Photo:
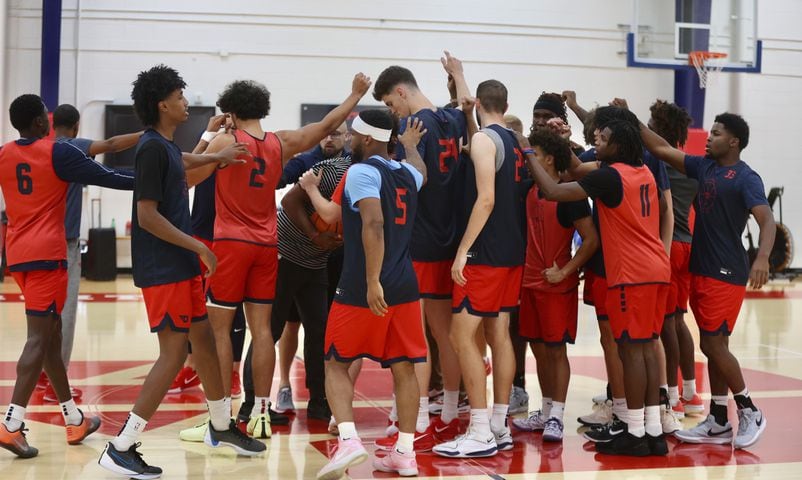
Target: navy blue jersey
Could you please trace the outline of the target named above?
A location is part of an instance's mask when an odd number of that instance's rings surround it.
[[[65,222],[66,238],[70,240],[79,238],[82,208],[82,185],[78,183],[71,183],[67,192]],[[60,143],[68,143],[78,147],[88,158],[92,140],[80,138],[57,137],[56,141]]]
[[[461,199],[460,184],[456,167],[460,163],[470,163],[462,161],[461,147],[467,140],[467,129],[465,117],[462,111],[451,108],[437,108],[436,110],[424,109],[412,115],[421,120],[427,132],[421,139],[417,148],[427,168],[427,184],[420,190],[419,200],[421,207],[416,219],[410,251],[413,259],[417,261],[436,261],[453,260],[459,240],[456,218],[456,199]],[[396,147],[396,157],[400,160],[407,158],[403,146],[399,143]],[[406,125],[406,117],[400,120],[400,133],[404,132]]]
[[[413,226],[418,208],[418,196],[419,182],[408,168],[404,168],[397,162],[389,162],[380,158],[372,157],[351,167],[358,169],[370,166],[376,169],[381,177],[377,192],[363,198],[379,197],[383,214],[384,256],[380,276],[386,303],[390,306],[419,300],[418,285],[409,250],[410,241],[413,234]],[[367,299],[366,266],[364,246],[362,240],[362,220],[356,204],[362,199],[354,196],[349,189],[351,182],[358,181],[356,171],[349,170],[342,203],[342,215],[344,246],[344,263],[335,298],[340,303],[368,308]]]
[[[215,173],[194,187],[194,194],[191,215],[192,229],[193,235],[212,242],[214,235],[214,223],[216,214],[215,205]]]
[[[510,267],[524,265],[526,242],[525,225],[522,221],[525,217],[525,194],[521,186],[527,172],[517,140],[511,131],[499,125],[494,124],[486,127],[496,132],[500,136],[504,146],[504,161],[495,174],[495,200],[494,207],[481,232],[469,250],[467,263],[471,265],[485,265],[499,267]],[[465,190],[460,223],[466,225],[478,195],[474,165],[470,161],[465,163]]]
[[[138,223],[137,204],[138,200],[153,200],[158,202],[158,212],[175,227],[188,235],[192,235],[187,184],[181,150],[175,143],[166,139],[153,129],[148,129],[141,137],[137,145],[135,155],[135,179],[132,218],[132,268],[135,285],[140,288],[183,281],[200,274],[199,259],[195,253],[163,240],[143,229]]]
[[[750,267],[747,254],[743,246],[741,237],[752,208],[761,205],[768,205],[761,177],[742,161],[730,166],[719,166],[713,159],[705,157],[686,155],[684,160],[687,177],[698,180],[698,192],[694,203],[696,213],[689,268],[692,273],[739,285],[747,285]]]

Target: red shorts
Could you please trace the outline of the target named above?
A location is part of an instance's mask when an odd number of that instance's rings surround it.
[[[482,265],[466,265],[463,270],[463,274],[467,281],[464,287],[455,283],[452,300],[452,313],[458,313],[465,309],[471,314],[482,317],[497,317],[500,311],[513,311],[519,304],[523,267],[497,267]]]
[[[644,342],[659,338],[663,324],[668,284],[643,284],[612,287],[608,289],[606,303],[610,324],[614,337],[618,341]]]
[[[590,268],[586,268],[584,272],[583,293],[583,302],[585,305],[594,306],[593,288],[592,287],[595,276],[593,272]]]
[[[732,284],[709,277],[691,274],[691,283],[690,305],[701,334],[714,335],[722,333],[729,336],[732,332],[742,305],[745,294],[746,286]]]
[[[358,358],[366,357],[381,363],[384,368],[396,362],[407,361],[418,363],[426,361],[427,351],[421,317],[420,302],[416,301],[388,307],[388,313],[383,316],[375,316],[369,308],[343,304],[333,301],[326,325],[324,353],[327,360],[334,359],[338,361],[349,362]]]
[[[212,249],[213,247],[213,243],[207,239],[203,238],[193,235],[193,237],[205,245],[207,248]],[[206,273],[208,270],[205,264],[201,261],[200,262],[201,276],[205,283],[205,277]]]
[[[197,276],[180,282],[171,283],[142,288],[143,296],[148,316],[151,332],[156,332],[168,327],[177,332],[188,332],[192,322],[206,320],[207,314],[201,277]]]
[[[441,299],[451,299],[453,290],[453,281],[451,275],[451,267],[454,261],[448,260],[447,261],[427,262],[421,262],[413,261],[413,265],[418,281],[420,295],[422,298]]]
[[[672,242],[670,258],[671,266],[671,282],[667,298],[666,311],[666,315],[670,315],[679,312],[683,313],[687,312],[689,295],[690,281],[689,263],[690,257],[691,244],[682,242]]]
[[[608,312],[606,302],[608,291],[608,287],[606,277],[598,276],[594,274],[593,276],[592,293],[597,319],[599,321],[604,321],[608,320]]]
[[[216,272],[207,279],[207,296],[210,304],[215,306],[232,309],[236,308],[242,302],[265,304],[272,304],[275,297],[276,282],[278,265],[278,253],[276,247],[260,245],[245,242],[224,240],[214,242],[213,251],[217,258],[218,263]]]
[[[26,315],[37,316],[46,316],[52,314],[60,315],[64,305],[67,292],[68,276],[66,267],[52,270],[12,271],[11,274],[21,290],[25,303]]]
[[[559,293],[545,292],[522,287],[519,323],[519,335],[526,340],[554,345],[569,343],[573,344],[576,338],[578,310],[578,288],[571,289],[568,293]]]

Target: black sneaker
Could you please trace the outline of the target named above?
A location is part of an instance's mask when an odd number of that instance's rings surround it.
[[[650,451],[649,444],[645,435],[642,437],[636,437],[627,431],[626,433],[617,436],[611,441],[603,443],[596,443],[596,450],[600,453],[612,455],[620,455],[641,457],[650,455]]]
[[[309,400],[307,407],[307,419],[314,419],[328,422],[331,417],[331,411],[326,398],[324,397],[316,397]]]
[[[277,412],[270,408],[270,402],[268,405],[268,411],[270,418],[271,425],[289,425],[290,420],[288,416]]]
[[[584,433],[583,435],[586,439],[596,443],[606,443],[611,441],[615,438],[627,432],[627,427],[626,423],[622,422],[617,416],[613,415],[613,420],[611,423],[601,427],[592,428]]]
[[[136,450],[142,443],[137,443],[133,445],[126,451],[118,451],[110,441],[99,459],[98,464],[109,471],[139,480],[149,480],[159,478],[162,473],[162,469],[158,467],[148,465],[142,458],[142,454]]]
[[[254,439],[243,433],[238,429],[234,420],[231,420],[227,430],[219,431],[215,430],[211,422],[209,422],[206,435],[204,439],[204,443],[211,447],[227,446],[231,448],[240,455],[247,456],[254,456],[263,452],[267,449],[265,444]]]
[[[664,456],[668,454],[668,447],[667,443],[663,434],[657,436],[653,436],[646,434],[647,441],[651,455]]]

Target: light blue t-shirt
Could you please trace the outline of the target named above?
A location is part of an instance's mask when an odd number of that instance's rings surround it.
[[[351,166],[346,176],[345,193],[350,200],[351,207],[354,211],[358,211],[357,203],[362,199],[367,198],[380,198],[381,180],[381,173],[373,166],[362,163],[356,163]],[[423,176],[415,167],[408,163],[385,159],[379,156],[374,156],[370,157],[381,161],[385,164],[392,170],[396,170],[403,167],[407,169],[412,175],[415,180],[417,190],[419,191],[423,183]]]

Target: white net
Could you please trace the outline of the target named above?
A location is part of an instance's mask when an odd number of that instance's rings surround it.
[[[694,66],[698,76],[700,89],[704,89],[714,81],[722,70],[726,61],[727,55],[723,53],[703,51],[694,51],[689,54],[690,63]]]

